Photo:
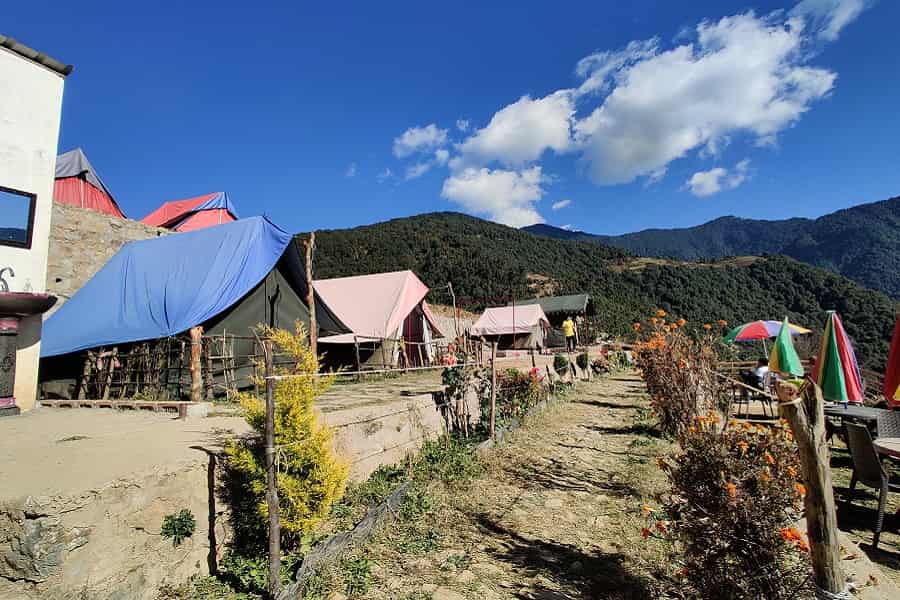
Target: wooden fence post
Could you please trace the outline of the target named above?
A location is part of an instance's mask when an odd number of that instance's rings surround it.
[[[356,376],[357,381],[361,381],[361,364],[359,342],[357,336],[354,335],[353,340],[354,340],[355,358],[357,375]]]
[[[490,431],[491,439],[495,439],[496,400],[497,384],[496,357],[497,343],[492,341],[491,348],[491,397],[490,420]]]
[[[190,359],[191,389],[191,402],[201,402],[203,387],[201,358],[202,352],[202,342],[203,326],[195,326],[190,329],[191,346]]]
[[[267,478],[267,487],[266,500],[268,509],[269,525],[268,555],[269,567],[268,581],[270,598],[275,598],[280,590],[280,524],[275,459],[275,401],[274,392],[275,382],[273,378],[274,372],[273,348],[271,340],[263,341],[265,364],[266,416],[265,429],[265,454]]]
[[[317,348],[317,322],[315,306],[314,281],[313,274],[313,257],[315,246],[315,231],[310,233],[309,240],[304,242],[305,250],[305,260],[306,280],[308,289],[307,298],[307,306],[309,313],[309,343],[312,354],[318,359]]]
[[[846,592],[846,582],[840,564],[840,548],[827,441],[821,389],[810,380],[801,390],[791,383],[779,382],[776,388],[783,415],[789,423],[798,446],[806,489],[804,500],[811,559],[815,584],[819,589],[835,594]]]

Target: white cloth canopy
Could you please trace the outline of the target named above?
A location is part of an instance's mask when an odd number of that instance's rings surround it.
[[[545,329],[549,327],[549,322],[539,303],[538,304],[524,305],[490,308],[486,309],[469,331],[475,336],[489,336],[519,334],[531,334],[538,327]]]

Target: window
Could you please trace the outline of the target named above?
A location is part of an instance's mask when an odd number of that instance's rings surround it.
[[[12,246],[26,248],[31,248],[36,195],[0,186],[0,245]]]

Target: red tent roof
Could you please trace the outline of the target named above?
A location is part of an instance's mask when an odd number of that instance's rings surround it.
[[[223,191],[192,198],[167,202],[141,220],[145,224],[153,226],[169,228],[178,231],[190,231],[237,220],[237,216],[233,206]]]
[[[96,173],[83,151],[79,147],[58,156],[56,162],[53,200],[58,203],[89,209],[120,218],[126,218],[123,212],[118,206],[111,193]]]

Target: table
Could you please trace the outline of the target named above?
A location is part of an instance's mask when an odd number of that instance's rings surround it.
[[[824,407],[825,416],[838,417],[842,419],[848,418],[864,422],[874,425],[879,417],[888,411],[884,409],[855,405],[845,406],[841,404]]]
[[[878,453],[896,458],[900,458],[900,438],[894,437],[885,437],[873,440],[873,445]]]

